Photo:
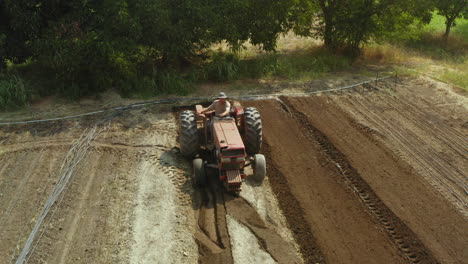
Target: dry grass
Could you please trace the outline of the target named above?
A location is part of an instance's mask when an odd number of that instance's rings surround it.
[[[410,54],[410,52],[389,44],[383,44],[381,45],[374,45],[364,48],[360,57],[358,58],[361,63],[370,63],[393,64],[398,64],[403,63],[407,61],[409,57],[413,57],[413,54]]]

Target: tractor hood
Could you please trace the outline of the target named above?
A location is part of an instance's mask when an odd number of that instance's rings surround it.
[[[242,138],[239,132],[234,120],[216,120],[213,125],[213,130],[215,143],[218,149],[245,149]]]

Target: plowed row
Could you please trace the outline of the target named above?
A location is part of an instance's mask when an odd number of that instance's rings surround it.
[[[441,134],[424,144],[406,126],[379,126],[364,116],[368,123],[359,122],[353,111],[364,111],[375,119],[406,123],[410,120],[418,120],[419,129],[427,129],[426,121],[411,112],[399,114],[399,108],[389,104],[384,111],[375,105],[390,103],[394,98],[384,92],[370,100],[367,94],[354,92],[349,94],[303,98],[282,98],[278,101],[260,101],[248,103],[261,111],[264,128],[264,137],[267,143],[265,151],[269,161],[269,175],[274,191],[279,194],[279,201],[304,256],[318,248],[320,253],[306,259],[312,264],[321,254],[326,263],[466,263],[468,242],[465,234],[468,227],[463,208],[459,210],[458,203],[446,195],[448,190],[458,193],[467,179],[462,160],[466,158],[463,142],[456,138],[445,138]],[[432,159],[442,159],[444,154],[456,161],[446,165],[448,177],[457,176],[462,184],[444,185],[445,189],[435,189],[432,181],[424,173],[426,169],[416,166],[418,161],[399,154],[403,147],[411,152],[422,152],[417,146],[429,153],[435,153]],[[405,142],[398,142],[392,138],[378,135],[397,132]],[[444,146],[445,152],[437,151],[438,146]],[[349,108],[358,101],[361,105]],[[387,112],[397,112],[389,117]],[[427,166],[439,166],[430,162]],[[426,133],[430,133],[437,128],[432,128]],[[447,129],[440,125],[437,129]]]

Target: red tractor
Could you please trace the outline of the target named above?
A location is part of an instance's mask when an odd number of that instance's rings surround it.
[[[214,117],[214,113],[205,114],[201,114],[203,107],[200,105],[196,105],[196,112],[188,110],[181,112],[180,117],[180,150],[182,155],[193,160],[193,184],[199,186],[203,186],[207,181],[207,170],[215,169],[221,182],[229,192],[239,193],[241,189],[241,184],[247,177],[245,170],[246,167],[251,165],[253,169],[253,175],[250,176],[257,182],[262,182],[266,173],[266,165],[264,156],[259,153],[262,142],[262,126],[259,112],[253,107],[242,108],[239,103],[235,103],[235,106],[231,108],[230,115],[224,118],[218,118]]]

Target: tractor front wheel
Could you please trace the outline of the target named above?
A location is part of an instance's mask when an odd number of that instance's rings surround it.
[[[266,175],[266,163],[264,155],[260,154],[256,154],[254,157],[253,166],[253,170],[254,174],[253,175],[253,179],[257,182],[263,182],[264,179]]]
[[[204,164],[202,159],[198,158],[193,160],[193,172],[192,179],[194,188],[195,187],[201,187],[205,185],[206,183],[206,176]]]

